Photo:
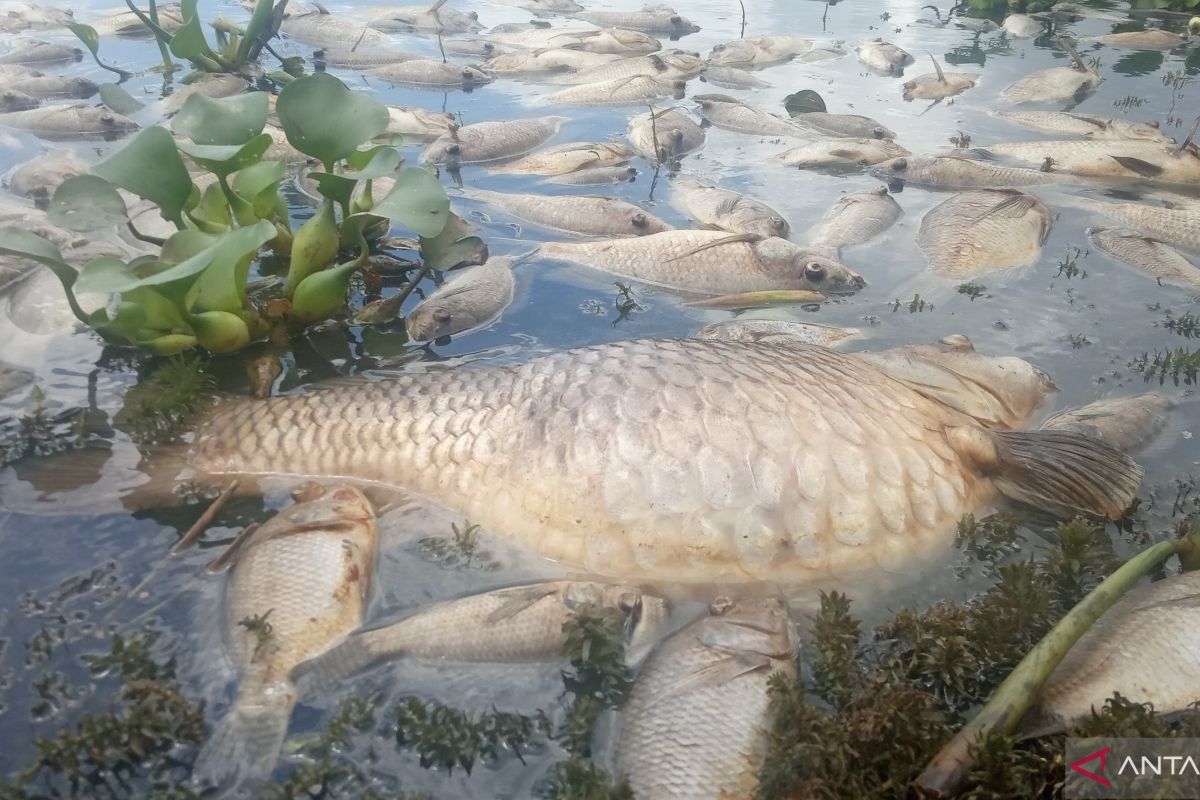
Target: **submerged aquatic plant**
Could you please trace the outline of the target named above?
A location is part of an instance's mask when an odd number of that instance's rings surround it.
[[[478,761],[497,761],[506,750],[523,760],[520,751],[541,735],[548,735],[550,727],[549,719],[540,711],[531,716],[495,710],[472,713],[438,703],[409,698],[395,710],[395,737],[398,746],[415,750],[418,754],[421,766],[427,768],[434,767],[452,772],[455,767],[460,767],[469,774]]]
[[[1161,386],[1169,378],[1175,384],[1196,385],[1200,371],[1200,350],[1191,350],[1181,347],[1156,352],[1152,355],[1146,351],[1129,362],[1130,367],[1141,374],[1147,383],[1156,378]]]
[[[1168,316],[1161,324],[1163,328],[1185,338],[1200,338],[1200,315],[1193,312],[1187,312],[1177,318]]]
[[[206,371],[208,365],[205,359],[194,355],[174,356],[155,369],[146,379],[141,381],[126,392],[123,405],[115,420],[118,426],[125,430],[137,443],[152,444],[168,441],[182,432],[193,417],[214,398],[217,386],[216,379]]]
[[[28,403],[29,410],[17,419],[0,419],[0,466],[16,461],[27,456],[43,456],[83,446],[86,436],[85,409],[73,408],[57,411],[51,409],[41,388],[36,386],[31,391]]]

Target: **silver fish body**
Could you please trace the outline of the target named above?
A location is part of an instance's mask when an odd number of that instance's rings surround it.
[[[491,171],[501,173],[518,173],[553,176],[564,175],[581,170],[623,164],[634,156],[632,148],[617,142],[570,142],[536,151],[520,159],[493,167]]]
[[[391,83],[424,86],[468,89],[491,82],[492,77],[477,67],[463,64],[455,64],[429,59],[419,58],[374,68],[368,71],[368,74]]]
[[[858,60],[873,71],[886,75],[897,76],[902,75],[905,67],[914,63],[913,57],[901,48],[877,37],[862,42],[857,49]]]
[[[943,276],[956,279],[965,279],[997,270],[1027,265],[1033,262],[1039,254],[1052,226],[1052,215],[1043,203],[1035,197],[1015,189],[979,189],[956,194],[929,211],[923,219],[918,235],[918,243],[934,271]]]
[[[82,99],[91,97],[99,91],[99,85],[87,78],[49,75],[44,74],[39,71],[16,65],[2,65],[0,69],[0,88],[20,92],[39,99],[59,97],[78,98]]]
[[[913,157],[909,156],[880,162],[867,170],[880,179],[889,182],[909,182],[918,185],[952,188],[1003,188],[1058,183],[1074,183],[1077,179],[1070,175],[1027,168],[1003,166],[992,162],[972,159],[962,156]]]
[[[1126,229],[1091,227],[1087,232],[1089,242],[1097,249],[1122,262],[1138,269],[1165,283],[1200,290],[1200,269],[1170,246],[1136,231]]]
[[[10,88],[0,88],[0,113],[30,110],[39,107],[40,99],[29,94]]]
[[[465,195],[497,207],[523,220],[560,231],[587,236],[643,236],[671,230],[671,226],[641,207],[617,198],[591,195],[542,195],[496,192],[478,189],[467,191]]]
[[[717,94],[693,95],[702,117],[713,126],[737,132],[755,135],[780,136],[796,138],[807,138],[812,136],[812,131],[793,121],[762,110],[730,96]]]
[[[577,49],[559,48],[545,48],[533,50],[523,50],[502,54],[494,57],[485,65],[489,70],[499,75],[526,74],[574,70],[593,69],[612,62],[616,56],[609,54],[595,53]]]
[[[1099,74],[1093,70],[1081,70],[1074,67],[1060,66],[1036,71],[1018,80],[1004,89],[1000,96],[1001,102],[1012,104],[1039,103],[1060,103],[1080,100],[1096,89],[1103,80]]]
[[[1133,139],[1109,140],[1072,140],[998,143],[982,148],[983,152],[1009,163],[1039,168],[1050,158],[1051,169],[1092,178],[1146,179],[1164,183],[1200,184],[1200,151],[1190,147],[1177,153],[1175,147],[1159,142]]]
[[[73,136],[85,134],[99,134],[103,136],[117,136],[137,130],[138,124],[108,109],[84,104],[45,106],[23,111],[0,114],[0,125],[30,131],[45,138],[57,136]]]
[[[895,132],[882,125],[872,118],[860,115],[846,114],[838,114],[816,111],[799,114],[792,117],[792,122],[802,127],[808,127],[826,135],[853,138],[865,138],[890,139],[896,136]]]
[[[982,76],[978,73],[968,72],[936,72],[917,76],[903,84],[903,99],[909,101],[916,99],[938,100],[955,96],[976,86]]]
[[[240,782],[267,775],[276,761],[297,691],[289,676],[294,666],[323,652],[362,624],[365,600],[376,558],[375,513],[361,492],[348,486],[309,487],[312,493],[259,527],[238,549],[228,577],[224,619],[229,653],[240,674],[238,696],[197,758],[197,775],[220,780],[231,774]]]
[[[280,25],[280,30],[287,35],[317,47],[348,45],[382,45],[390,42],[390,37],[361,21],[349,19],[319,11],[314,11],[309,13],[299,14],[288,14]]]
[[[828,294],[853,293],[866,284],[861,277],[834,259],[778,238],[755,241],[755,237],[721,231],[677,230],[638,238],[579,243],[545,243],[538,251],[545,257],[600,270],[653,285],[699,294],[719,295],[779,289],[804,289]]]
[[[648,161],[655,163],[672,161],[687,153],[697,149],[704,144],[705,136],[703,129],[686,114],[675,107],[652,112],[648,111],[634,116],[629,121],[627,132],[628,139],[636,152]]]
[[[373,50],[343,49],[328,47],[314,52],[313,59],[329,65],[357,69],[369,69],[404,62],[424,57],[413,53],[391,50]]]
[[[1182,35],[1158,29],[1149,29],[1142,31],[1129,31],[1104,35],[1096,38],[1100,43],[1110,47],[1138,50],[1152,50],[1165,51],[1177,48],[1187,43],[1188,39]]]
[[[432,12],[428,6],[395,6],[373,7],[369,9],[371,27],[382,32],[398,32],[417,31],[446,34],[474,33],[484,29],[475,11],[463,12],[443,6]]]
[[[555,135],[565,118],[561,117],[536,117],[509,121],[490,121],[470,124],[444,134],[431,142],[421,155],[421,162],[431,164],[443,164],[453,166],[461,164],[483,163],[521,156],[536,148]]]
[[[701,80],[723,87],[739,89],[768,88],[771,84],[754,76],[748,71],[734,67],[714,66],[709,64],[700,75]]]
[[[130,11],[122,11],[88,23],[101,36],[139,37],[150,38],[153,34],[141,19],[148,15],[148,9],[142,7],[140,16]],[[181,5],[177,3],[167,3],[156,6],[159,27],[172,34],[179,31],[185,24]]]
[[[1169,208],[1138,203],[1118,202],[1104,202],[1082,197],[1074,197],[1070,202],[1085,209],[1099,213],[1138,229],[1159,241],[1176,246],[1200,256],[1200,208],[1193,206]]]
[[[328,474],[389,483],[421,494],[545,557],[601,575],[637,580],[739,584],[767,580],[806,586],[855,574],[909,571],[916,560],[949,547],[959,518],[995,503],[999,492],[1066,515],[1082,511],[1118,518],[1136,493],[1143,473],[1132,460],[1076,433],[995,430],[892,377],[863,359],[828,349],[688,340],[639,340],[604,344],[542,356],[521,364],[417,373],[386,381],[260,401],[232,401],[216,409],[198,428],[189,457],[192,467],[207,474]],[[619,241],[645,243],[655,237]]]
[[[694,336],[699,339],[732,342],[762,343],[785,347],[798,344],[830,347],[845,339],[856,337],[861,333],[860,329],[786,320],[758,319],[737,319],[703,326]]]
[[[199,94],[212,98],[220,98],[232,96],[244,92],[248,85],[245,79],[235,74],[206,74],[194,81],[179,88],[163,100],[163,107],[168,111],[178,111],[192,95]]]
[[[705,185],[695,179],[677,179],[674,184],[680,207],[696,221],[708,226],[736,233],[752,234],[764,237],[776,237],[787,238],[791,229],[784,217],[762,202],[733,191]]]
[[[516,31],[495,31],[488,34],[494,42],[528,48],[574,48],[594,53],[615,54],[624,56],[642,53],[654,53],[661,49],[661,44],[658,40],[643,32],[616,28],[584,29],[535,28]]]
[[[0,64],[21,64],[42,63],[66,61],[78,61],[83,53],[77,48],[61,44],[42,41],[27,41],[17,43],[6,52],[0,56]]]
[[[30,196],[48,201],[60,184],[69,177],[80,175],[87,171],[87,167],[76,159],[69,151],[53,150],[45,154],[29,160],[15,168],[7,177],[7,185],[12,192],[20,196]]]
[[[849,194],[840,198],[808,233],[808,244],[815,248],[830,248],[837,252],[842,248],[864,244],[887,230],[902,216],[903,211],[885,187],[876,190]]]
[[[555,82],[567,84],[586,84],[645,76],[665,81],[687,80],[700,74],[704,67],[704,61],[694,54],[679,50],[666,50],[659,53],[631,56],[606,63],[593,68],[587,68],[556,78]]]
[[[658,79],[643,75],[635,75],[627,78],[615,78],[593,83],[587,83],[570,86],[547,95],[544,100],[551,103],[581,105],[643,105],[650,101],[665,98],[683,99],[685,82],[679,80],[671,81]]]
[[[1078,432],[1106,443],[1120,451],[1129,453],[1148,443],[1166,427],[1170,403],[1162,394],[1151,392],[1133,396],[1103,399],[1077,408],[1062,411],[1041,424],[1041,430],[1061,430]]]
[[[1158,121],[1134,122],[1117,118],[1069,112],[1009,111],[995,111],[992,116],[1011,122],[1029,130],[1050,134],[1075,135],[1095,139],[1143,139],[1169,144],[1174,142],[1162,132]]]
[[[680,15],[672,9],[664,7],[655,7],[636,12],[622,11],[593,11],[576,14],[578,18],[598,26],[640,31],[651,34],[667,35],[671,37],[678,37],[698,32],[701,27]]]
[[[714,601],[706,615],[667,639],[648,659],[622,708],[616,755],[616,771],[627,779],[638,800],[718,800],[753,797],[767,747],[771,716],[770,680],[775,676],[796,677],[795,637],[785,604],[777,599],[732,599],[721,597]]]
[[[554,183],[570,185],[594,185],[629,182],[633,182],[638,174],[637,169],[631,166],[619,166],[596,167],[586,168],[550,177],[549,180]]]
[[[709,65],[729,67],[751,68],[756,69],[787,62],[797,57],[803,57],[814,49],[815,41],[807,38],[791,36],[759,36],[746,38],[720,44],[714,46],[708,58]]]
[[[484,264],[465,271],[452,278],[427,297],[408,314],[404,324],[410,340],[419,342],[432,341],[444,336],[452,336],[484,327],[497,319],[512,302],[515,288],[511,258],[493,258]]]
[[[434,139],[449,132],[451,127],[457,124],[454,115],[446,112],[437,112],[413,106],[388,106],[389,117],[388,132],[401,135],[411,139]]]
[[[812,140],[785,151],[775,157],[787,166],[803,168],[843,168],[876,164],[880,162],[908,155],[908,150],[889,139],[846,138]]]
[[[1015,38],[1032,38],[1040,36],[1045,32],[1045,24],[1038,19],[1026,14],[1010,14],[1003,19],[1002,27],[1009,35]]]

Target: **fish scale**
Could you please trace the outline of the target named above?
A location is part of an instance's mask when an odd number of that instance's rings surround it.
[[[1137,231],[1122,229],[1088,228],[1088,239],[1097,249],[1166,283],[1200,289],[1200,270],[1177,251],[1167,245],[1148,237]]]
[[[1133,226],[1162,241],[1200,255],[1200,210],[1193,208],[1170,209],[1138,203],[1111,203],[1079,197],[1071,199],[1073,203]]]
[[[1050,158],[1052,170],[1093,177],[1118,177],[1138,179],[1146,177],[1166,182],[1189,184],[1200,183],[1200,154],[1193,147],[1175,155],[1173,147],[1163,143],[1145,140],[1073,140],[998,143],[983,148],[984,154],[1025,166],[1039,168]],[[1140,170],[1131,167],[1140,163]]]
[[[495,192],[473,188],[465,195],[500,208],[517,217],[539,225],[571,233],[598,236],[640,236],[670,230],[670,226],[643,208],[618,198],[589,195],[573,195],[553,196]]]
[[[950,278],[963,279],[1002,269],[1029,264],[1037,257],[1052,225],[1051,213],[1037,198],[1016,190],[994,190],[983,189],[958,193],[929,211],[922,221],[917,241],[935,271]]]

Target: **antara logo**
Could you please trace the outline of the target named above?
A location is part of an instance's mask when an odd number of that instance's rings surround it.
[[[1110,745],[1097,751],[1077,760],[1070,765],[1070,769],[1105,787],[1111,787],[1111,782],[1102,774],[1106,766],[1107,758],[1112,749]],[[1084,768],[1084,764],[1099,760],[1099,765],[1096,772]],[[1126,761],[1132,760],[1127,757]]]
[[[1153,775],[1158,776],[1166,775],[1171,776],[1191,775],[1200,776],[1200,769],[1192,756],[1173,755],[1152,757],[1142,756],[1139,761],[1128,755],[1122,762],[1117,774],[1121,776],[1128,774],[1135,776]]]

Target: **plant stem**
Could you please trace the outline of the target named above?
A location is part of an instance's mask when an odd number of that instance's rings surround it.
[[[155,38],[158,45],[163,62],[164,71],[169,74],[175,70],[176,66],[171,60],[170,52],[168,46],[172,37],[158,23],[156,0],[149,0],[149,17],[133,4],[133,0],[125,0],[127,6],[151,31]]]
[[[1179,555],[1185,561],[1200,551],[1200,530],[1192,530],[1183,538],[1153,545],[1126,562],[1081,601],[1043,637],[997,688],[985,706],[941,750],[914,782],[920,796],[947,797],[958,794],[976,761],[973,751],[981,741],[994,734],[1011,735],[1035,701],[1043,685],[1079,638],[1124,594],[1149,572],[1173,555]]]

